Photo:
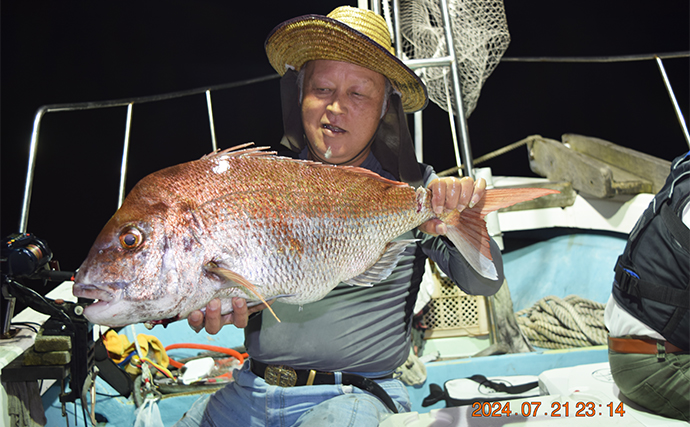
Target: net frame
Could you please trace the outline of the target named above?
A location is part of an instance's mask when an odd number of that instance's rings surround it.
[[[448,4],[457,66],[462,92],[462,98],[465,117],[469,117],[476,107],[482,87],[500,61],[510,42],[510,38],[503,0],[449,0]],[[448,55],[440,2],[436,0],[400,0],[400,29],[402,36],[402,50],[404,59],[423,59],[444,57]],[[447,112],[450,105],[452,113],[456,111],[454,91],[450,67],[424,67],[416,70],[427,86],[430,100]]]

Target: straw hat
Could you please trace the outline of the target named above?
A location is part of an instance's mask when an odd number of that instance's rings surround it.
[[[391,37],[384,19],[379,15],[371,11],[342,5],[326,16],[318,15],[305,15],[281,23],[268,35],[265,45],[268,58],[274,69],[282,76],[291,67],[299,70],[307,61],[319,59],[341,61],[361,66],[383,74],[402,95],[402,102],[405,112],[413,112],[424,108],[428,101],[426,87],[418,76],[395,56],[391,43]]]

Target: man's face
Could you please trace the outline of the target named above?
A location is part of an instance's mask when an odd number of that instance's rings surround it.
[[[340,163],[348,161],[358,154],[371,140],[378,126],[383,106],[385,90],[385,77],[377,72],[350,63],[328,60],[316,60],[309,62],[306,66],[303,86],[302,117],[305,133],[314,150],[318,156],[332,163]],[[348,164],[359,165],[366,157],[368,150]]]

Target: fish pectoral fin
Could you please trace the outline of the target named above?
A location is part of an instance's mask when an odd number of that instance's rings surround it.
[[[226,279],[232,283],[232,287],[242,286],[262,301],[280,324],[281,321],[271,307],[266,301],[253,284],[240,275],[230,270],[220,267],[209,267],[208,271]]]
[[[374,283],[378,283],[389,276],[401,258],[404,250],[410,243],[417,242],[419,239],[409,239],[390,242],[386,247],[383,253],[376,263],[364,272],[354,277],[342,282],[350,285],[371,287]]]
[[[499,277],[491,255],[489,241],[490,237],[487,230],[485,221],[477,215],[463,215],[465,221],[463,227],[458,227],[448,226],[446,235],[452,242],[468,263],[482,276],[491,280],[495,280]]]

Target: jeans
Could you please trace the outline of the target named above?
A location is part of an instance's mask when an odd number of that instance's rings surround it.
[[[629,354],[619,353],[609,350],[609,361],[613,378],[621,393],[630,400],[654,413],[668,417],[688,421],[690,420],[690,355],[686,353],[667,353],[664,360],[659,360],[656,354]]]
[[[221,427],[230,426],[274,426],[278,427],[297,426],[305,427],[348,426],[357,427],[376,426],[392,413],[380,399],[356,387],[339,384],[289,387],[271,386],[250,371],[249,366],[250,361],[246,361],[242,368],[233,372],[234,381],[212,395],[200,398],[174,427],[207,426]],[[399,412],[409,412],[411,407],[407,391],[403,383],[395,378],[375,381],[393,398]],[[341,373],[335,372],[337,383]]]

